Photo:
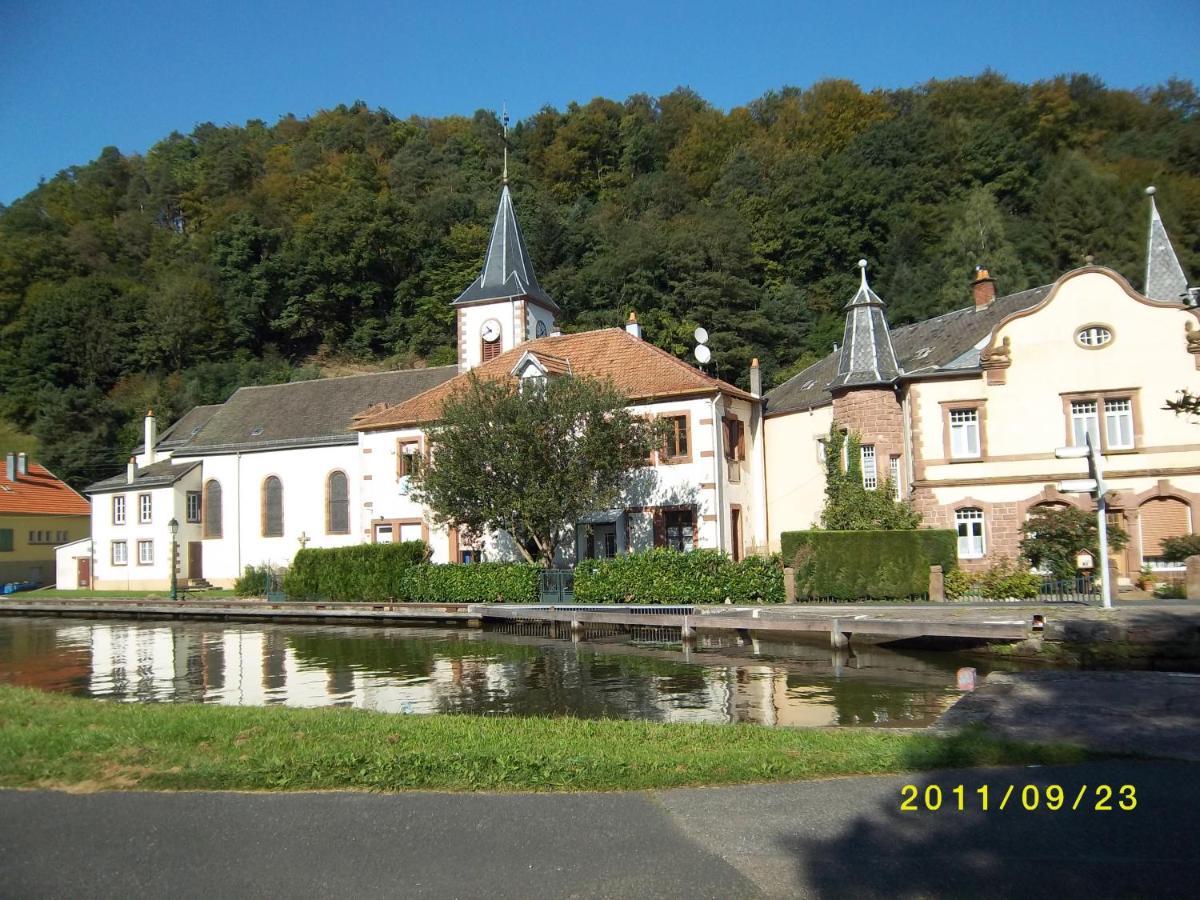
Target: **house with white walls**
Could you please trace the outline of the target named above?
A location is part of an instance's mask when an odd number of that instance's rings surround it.
[[[627,326],[563,336],[554,322],[560,308],[538,284],[505,184],[479,277],[455,300],[458,364],[239,389],[225,403],[194,408],[160,435],[152,412],[146,416],[144,441],[124,473],[91,485],[96,589],[161,589],[169,585],[172,547],[180,586],[229,586],[248,566],[286,567],[300,548],[426,539],[437,562],[520,558],[520,551],[503,535],[491,535],[475,547],[452,531],[434,529],[430,512],[407,497],[408,474],[426,446],[424,427],[437,419],[440,403],[467,384],[467,372],[497,378],[592,377],[610,380],[629,397],[638,414],[670,419],[674,425],[667,445],[632,476],[619,508],[595,511],[580,522],[563,524],[575,533],[560,563],[654,546],[719,548],[737,557],[767,543],[763,498],[761,404],[757,394],[713,378],[643,340],[635,315]]]

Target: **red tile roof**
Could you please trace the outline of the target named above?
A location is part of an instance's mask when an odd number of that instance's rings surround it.
[[[631,335],[620,327],[573,334],[551,336],[526,342],[471,370],[479,377],[486,379],[514,379],[511,372],[524,353],[546,354],[549,370],[559,369],[564,361],[573,376],[608,380],[631,400],[645,402],[684,396],[711,394],[718,391],[752,401],[752,395],[726,382],[711,377],[655,346]],[[444,401],[467,387],[468,374],[462,374],[391,408],[372,410],[358,416],[353,427],[359,430],[375,430],[427,423],[439,419]]]
[[[91,507],[87,500],[38,463],[29,462],[27,475],[18,474],[15,481],[8,480],[6,467],[0,466],[0,514],[53,515],[65,515],[84,516],[90,515]]]

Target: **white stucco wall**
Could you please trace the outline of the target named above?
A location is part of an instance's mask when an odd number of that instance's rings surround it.
[[[765,459],[769,546],[772,551],[780,550],[780,534],[785,531],[809,529],[818,520],[824,503],[825,479],[824,465],[818,459],[818,439],[828,435],[832,420],[832,407],[827,405],[813,410],[774,416],[766,419]]]

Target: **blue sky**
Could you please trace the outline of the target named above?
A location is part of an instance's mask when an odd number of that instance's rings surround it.
[[[1022,82],[1074,71],[1095,74],[1112,87],[1148,86],[1175,76],[1200,82],[1200,3],[1190,0],[1144,3],[1066,0],[1002,3],[937,2],[910,6],[902,2],[817,3],[695,2],[392,2],[171,0],[167,2],[0,0],[0,202],[10,202],[66,166],[89,162],[106,145],[140,153],[173,130],[187,132],[199,122],[235,123],[315,110],[360,99],[402,116],[465,114],[506,101],[513,119],[525,118],[543,106],[644,92],[658,95],[685,84],[725,109],[787,84],[805,86],[824,77],[849,77],[867,88],[912,86],[931,78],[976,74],[988,66]]]

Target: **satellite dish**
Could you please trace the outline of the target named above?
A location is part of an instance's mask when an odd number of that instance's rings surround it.
[[[708,347],[703,344],[699,344],[695,349],[694,353],[697,360],[702,364],[707,364],[711,359],[711,353]]]
[[[703,345],[707,343],[709,335],[706,329],[702,327],[697,327],[694,332],[694,338],[698,344]]]

